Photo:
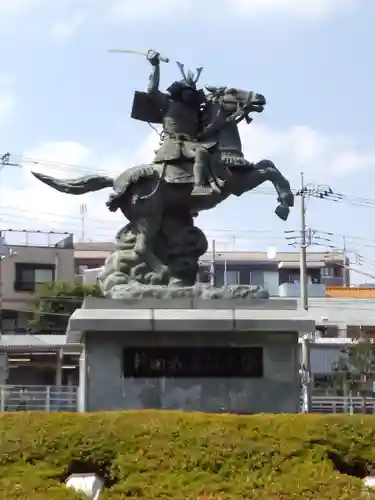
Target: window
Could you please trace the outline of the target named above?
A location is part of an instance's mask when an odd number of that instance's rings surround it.
[[[172,378],[179,377],[211,378],[218,377],[233,377],[258,378],[263,376],[263,349],[259,347],[233,347],[229,348],[205,347],[194,347],[136,348],[129,347],[124,349],[123,360],[123,372],[125,377],[149,378],[158,377]]]
[[[227,286],[234,285],[238,285],[240,280],[240,275],[239,271],[230,271],[226,270],[225,269],[223,278],[224,280],[224,284],[229,285]]]
[[[324,277],[334,277],[335,275],[335,269],[332,267],[329,266],[321,268],[321,276]]]
[[[264,287],[264,283],[265,279],[264,272],[260,270],[252,270],[251,272],[250,270],[249,283],[250,285],[255,286]]]
[[[292,273],[294,274],[289,274],[287,277],[287,282],[290,283],[295,284],[299,284],[300,282],[300,274],[298,273]]]
[[[15,278],[14,289],[17,291],[28,291],[32,292],[36,290],[38,286],[44,283],[53,282],[55,277],[55,266],[48,264],[43,264],[15,263]]]

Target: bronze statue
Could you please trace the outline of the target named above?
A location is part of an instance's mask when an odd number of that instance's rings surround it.
[[[114,188],[106,205],[111,212],[120,209],[129,222],[116,236],[117,250],[108,257],[100,277],[102,290],[108,297],[193,295],[218,296],[218,290],[204,291],[195,285],[198,271],[198,260],[207,251],[207,241],[204,234],[194,224],[194,216],[201,211],[213,208],[231,195],[239,196],[270,180],[276,190],[278,203],[275,213],[285,221],[294,202],[294,196],[286,179],[270,160],[263,160],[254,164],[244,158],[238,126],[241,121],[251,122],[250,113],[261,113],[266,103],[264,96],[256,92],[224,87],[208,87],[204,90],[195,87],[202,69],[198,69],[195,77],[191,72],[185,74],[183,65],[178,63],[184,79],[174,82],[164,94],[159,89],[161,55],[149,50],[147,57],[153,67],[147,92],[135,92],[131,118],[163,125],[162,142],[151,164],[131,167],[115,179],[106,176],[92,175],[72,180],[61,180],[34,172],[35,177],[57,190],[70,194],[82,194],[108,188]],[[251,292],[249,287],[238,287],[237,295],[243,296]],[[231,294],[233,290],[223,294]]]
[[[163,127],[163,141],[152,163],[172,165],[176,182],[190,182],[192,173],[196,187],[206,188],[207,180],[213,190],[220,193],[219,185],[221,181],[218,176],[208,178],[207,174],[211,153],[217,152],[217,141],[208,139],[206,143],[199,137],[202,127],[202,106],[207,98],[202,90],[198,90],[196,86],[203,68],[198,68],[196,75],[189,70],[186,75],[183,64],[177,63],[182,75],[182,80],[173,82],[168,88],[166,93],[159,91],[160,73],[160,54],[154,51],[149,51],[147,57],[153,68],[149,78],[148,95],[140,92],[136,93],[131,117],[149,123],[161,123]],[[194,159],[193,172],[191,172],[191,159]],[[176,162],[177,162],[181,171],[177,172]]]

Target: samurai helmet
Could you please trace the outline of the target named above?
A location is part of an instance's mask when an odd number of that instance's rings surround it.
[[[203,67],[201,67],[197,68],[196,73],[195,73],[189,69],[187,73],[185,73],[184,64],[177,62],[177,64],[180,70],[183,77],[182,84],[187,87],[196,90],[196,84],[198,81],[203,70]]]
[[[175,81],[167,90],[171,96],[177,99],[181,97],[183,90],[189,89],[195,91],[199,95],[199,99],[203,101],[203,97],[200,90],[199,92],[196,85],[199,79],[200,75],[203,70],[203,67],[197,68],[196,74],[189,69],[186,75],[184,68],[184,64],[177,62],[177,64],[181,72],[183,79],[179,81]]]

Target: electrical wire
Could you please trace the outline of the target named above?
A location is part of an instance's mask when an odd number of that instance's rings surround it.
[[[4,166],[8,165],[13,166],[34,165],[38,165],[52,169],[72,172],[80,172],[90,174],[101,174],[117,176],[120,172],[111,172],[105,169],[100,169],[93,167],[78,165],[67,163],[47,160],[14,154],[7,153],[4,155],[0,155],[0,159],[9,154],[8,162],[10,157],[14,163],[4,163]],[[333,191],[329,186],[314,185],[312,184],[306,186],[305,194],[309,197],[336,202],[345,203],[356,206],[371,208],[375,208],[375,199],[369,199]],[[274,189],[261,186],[254,190],[254,194],[274,195]],[[291,189],[298,197],[300,190]]]
[[[79,171],[87,173],[103,173],[107,175],[118,175],[120,172],[109,171],[105,169],[98,169],[98,168],[62,162],[53,161],[14,154],[7,153],[4,155],[0,155],[0,159],[7,155],[17,164],[11,164],[11,166],[21,166],[24,164],[29,164],[46,166],[52,169],[74,171]],[[375,209],[375,199],[368,199],[333,191],[329,186],[310,184],[306,186],[306,193],[308,196],[335,201],[346,201],[360,205],[372,205]],[[273,188],[264,188],[261,190],[265,193],[274,194]],[[292,190],[296,195],[300,194],[299,190]]]
[[[108,175],[108,171],[85,166],[68,163],[44,160],[37,158],[23,156],[15,154],[6,153],[5,155],[0,156],[0,161],[3,160],[5,166],[22,166],[26,164],[38,165],[51,168],[52,169],[90,173],[104,173]],[[330,187],[321,185],[307,185],[305,192],[307,198],[313,198],[369,208],[375,208],[375,199],[368,199],[345,194],[333,191]],[[48,223],[53,222],[54,226],[63,226],[65,220],[70,220],[70,232],[81,230],[73,224],[82,224],[82,217],[78,215],[59,214],[50,212],[38,212],[16,207],[5,206],[3,212],[3,217],[13,219],[31,219],[35,220],[35,215],[38,214],[48,217]],[[90,227],[96,235],[113,237],[112,231],[116,231],[118,227],[118,222],[114,220],[98,219],[88,217],[84,220],[90,223]],[[222,233],[226,233],[226,237],[229,238],[229,233],[233,234],[233,239],[238,240],[252,239],[243,236],[244,231],[217,230],[213,231],[207,231],[217,234]],[[355,239],[356,242],[362,241],[360,249],[367,248],[371,249],[375,247],[375,240],[370,241],[366,238],[341,235],[349,239]],[[312,245],[334,249],[338,245],[330,245],[328,241],[324,242],[321,237],[315,235]],[[270,195],[275,195],[273,188],[258,187],[253,194]],[[264,236],[256,235],[256,240],[269,238],[265,232]],[[270,237],[281,240],[282,236],[276,236],[269,231]],[[325,232],[330,237],[338,237],[333,233]],[[298,196],[301,192],[294,190],[294,193]],[[350,251],[355,248],[350,242]],[[255,238],[256,230],[251,231]],[[17,213],[21,212],[22,216]],[[325,233],[321,231],[320,234]]]

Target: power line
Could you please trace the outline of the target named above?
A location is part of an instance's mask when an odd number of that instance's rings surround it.
[[[306,184],[303,188],[303,194],[306,199],[313,198],[359,206],[369,208],[375,208],[375,198],[374,200],[348,195],[334,191],[330,186],[324,185]],[[80,171],[93,173],[98,172],[102,173],[106,171],[83,166],[60,162],[56,162],[6,153],[0,156],[0,166],[2,161],[4,166],[22,166],[23,163],[31,163],[57,169],[61,169],[71,171],[72,169]],[[117,228],[117,221],[101,219],[91,219],[85,216],[85,221],[91,221],[90,225],[94,227],[94,232],[99,232],[99,227],[102,234],[106,234],[110,227]],[[73,221],[79,220],[82,224],[82,217],[78,215],[77,216],[43,212],[37,212],[58,219],[70,219]],[[271,195],[275,194],[272,188],[258,188],[253,194]],[[22,212],[32,214],[30,217],[35,217],[35,211],[11,207],[1,207],[10,211]],[[320,242],[316,240],[320,239],[315,235],[312,244],[319,246],[325,246],[331,249],[331,245],[324,243],[322,237]],[[20,216],[9,213],[3,211],[3,216],[16,219]],[[374,248],[372,244],[365,242],[369,240],[364,238],[362,248]],[[240,239],[239,232],[231,231],[234,239]],[[294,191],[297,196],[301,196],[301,189]],[[54,224],[65,224],[60,220]],[[257,235],[257,239],[260,239],[260,235]],[[263,236],[267,239],[269,237]],[[349,242],[352,247],[353,245]]]
[[[311,245],[320,246],[329,248],[343,250],[343,244],[334,243],[334,239],[346,238],[348,251],[353,251],[358,248],[375,248],[375,238],[369,238],[313,229],[309,228],[307,237],[311,240]],[[239,229],[235,231],[232,229],[221,229],[209,228],[205,232],[217,235],[217,238],[222,238],[240,240],[249,240],[254,239],[259,240],[272,238],[280,240],[284,239],[281,233],[276,235],[274,229]],[[30,210],[14,208],[14,211],[20,211],[22,214],[14,214],[2,211],[2,215],[11,218],[22,221],[32,219],[35,223],[35,214],[46,215],[56,217],[45,222],[52,222],[56,225],[64,225],[69,224],[70,232],[73,229],[78,230],[81,223],[81,217],[72,215],[60,215],[49,212],[35,212]],[[91,226],[96,234],[106,234],[111,233],[117,229],[120,221],[114,221],[103,219],[95,219],[85,218],[92,222]],[[295,246],[297,237],[294,230],[288,230],[283,233],[292,235],[285,239]],[[32,228],[27,230],[32,233]]]
[[[10,218],[19,219],[31,219],[35,222],[35,215],[44,215],[49,217],[48,221],[60,225],[70,224],[75,223],[77,229],[81,223],[82,219],[79,215],[60,214],[49,212],[31,210],[6,206],[2,208],[12,211],[22,213],[12,213],[2,210],[2,215]],[[331,246],[325,244],[332,242],[332,238],[345,238],[349,246],[356,242],[360,242],[362,247],[375,248],[375,238],[364,237],[313,229],[309,229],[311,242],[313,244],[321,246]],[[231,229],[221,229],[210,228],[205,231],[210,232],[227,238],[244,239],[253,239],[251,238],[261,239],[271,237],[282,238],[281,234],[275,235],[274,229],[246,229],[240,228],[235,230]],[[109,231],[115,230],[122,221],[117,221],[87,217],[85,220],[92,222],[91,226],[95,229],[103,228]],[[294,233],[294,230],[288,230],[283,233]],[[338,244],[331,247],[337,248]]]
[[[52,161],[8,153],[0,155],[0,159],[5,158],[8,166],[22,166],[22,164],[28,164],[44,166],[54,169],[66,171],[73,171],[96,174],[119,175],[119,172],[111,172],[107,170],[93,167],[78,165],[62,162]],[[375,208],[375,199],[369,199],[346,194],[334,191],[330,186],[318,184],[309,183],[304,186],[306,197],[336,202],[347,203],[353,205],[369,208]],[[260,187],[254,190],[254,194],[258,194],[275,195],[273,188]],[[301,195],[301,190],[294,189],[293,191],[297,196]],[[14,163],[10,163],[10,158],[14,159]]]

